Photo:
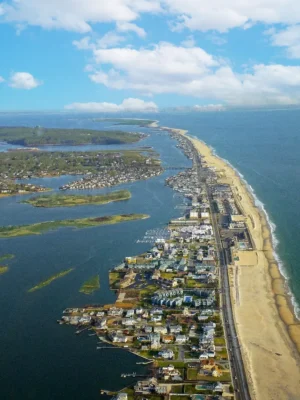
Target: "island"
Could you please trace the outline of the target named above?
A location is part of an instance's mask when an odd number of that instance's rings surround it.
[[[85,205],[102,205],[107,203],[127,200],[131,198],[131,193],[127,190],[119,190],[121,191],[116,191],[105,194],[93,195],[67,195],[59,194],[47,195],[43,195],[32,197],[26,200],[21,202],[30,204],[35,207],[51,208],[58,207],[71,207]]]
[[[29,292],[27,293],[31,293],[37,290],[41,289],[46,286],[50,285],[53,281],[63,277],[65,276],[74,270],[74,268],[70,268],[66,270],[65,270],[53,275],[47,279],[41,282],[27,291]]]
[[[7,266],[1,266],[0,264],[0,275],[1,275],[5,273],[9,270],[9,267]]]
[[[145,137],[145,135],[141,133],[118,131],[102,131],[87,129],[46,128],[39,126],[34,127],[0,127],[0,141],[15,145],[28,146],[61,145],[74,146],[92,144],[102,145],[123,144],[128,144],[136,142]]]
[[[48,231],[55,230],[65,227],[73,227],[79,229],[94,227],[102,225],[108,225],[120,223],[130,221],[144,219],[149,218],[149,215],[143,214],[122,214],[120,215],[113,215],[96,217],[76,219],[62,220],[41,222],[33,224],[27,225],[11,226],[4,226],[0,227],[0,238],[8,238],[24,236],[31,235],[37,235],[42,234]]]
[[[84,282],[79,291],[80,292],[86,294],[92,294],[92,293],[100,288],[100,284],[99,275],[97,275],[93,277]]]
[[[1,256],[0,254],[0,262],[4,261],[5,260],[9,260],[14,258],[16,256],[12,254],[5,254]]]

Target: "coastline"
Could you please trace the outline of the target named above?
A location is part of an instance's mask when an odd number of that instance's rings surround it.
[[[255,247],[245,265],[232,265],[229,272],[231,281],[231,293],[234,315],[244,361],[253,398],[261,400],[268,399],[299,399],[300,387],[299,377],[300,373],[300,322],[296,317],[290,294],[287,291],[286,280],[280,270],[275,251],[272,232],[272,227],[263,206],[259,204],[252,189],[237,170],[226,161],[217,156],[212,149],[203,142],[188,135],[186,130],[163,127],[162,129],[179,133],[190,139],[205,161],[208,166],[215,167],[219,174],[220,180],[231,185],[238,203],[242,210]]]

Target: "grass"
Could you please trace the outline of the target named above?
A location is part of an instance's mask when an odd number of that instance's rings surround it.
[[[0,275],[1,275],[5,273],[9,270],[9,267],[7,266],[1,266],[0,264]]]
[[[150,217],[144,214],[123,214],[121,215],[116,215],[97,217],[77,219],[50,221],[42,222],[29,225],[13,226],[5,226],[0,227],[0,237],[7,238],[31,235],[37,235],[42,234],[48,231],[55,230],[64,227],[72,227],[80,229],[99,226],[104,225],[115,224],[128,221],[143,219]]]
[[[79,291],[80,292],[86,294],[92,294],[92,293],[100,288],[100,284],[99,275],[97,275],[93,277],[84,282]]]
[[[65,270],[53,275],[47,279],[41,282],[27,291],[30,293],[31,293],[37,290],[41,289],[46,286],[50,285],[53,281],[63,277],[68,274],[74,270],[74,268],[70,268],[70,269]]]
[[[157,366],[160,367],[165,367],[170,365],[170,364],[174,365],[175,368],[183,368],[185,367],[185,363],[182,361],[165,360],[165,361],[160,360],[156,360]]]
[[[214,344],[217,346],[225,346],[225,338],[221,337],[215,337],[214,340]]]
[[[0,257],[0,262],[6,260],[12,259],[16,256],[12,254],[5,254],[1,256]]]
[[[44,195],[32,197],[26,200],[21,202],[30,204],[35,207],[53,208],[54,207],[70,207],[84,205],[99,205],[117,201],[127,200],[131,198],[131,193],[127,190],[121,190],[119,191],[115,191],[107,194],[93,195],[66,195],[58,194],[48,195]]]
[[[187,380],[197,380],[198,378],[198,369],[194,368],[188,368],[187,371]]]

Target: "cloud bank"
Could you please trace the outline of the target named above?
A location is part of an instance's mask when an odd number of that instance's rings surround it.
[[[111,103],[105,102],[99,102],[77,103],[73,103],[65,106],[66,111],[67,110],[79,111],[84,112],[106,112],[110,113],[121,112],[158,112],[158,107],[153,101],[147,102],[143,100],[135,98],[127,98],[120,104]]]
[[[248,70],[241,73],[235,72],[227,61],[210,54],[198,47],[190,47],[176,46],[170,43],[161,42],[157,45],[148,49],[144,48],[138,49],[117,47],[108,49],[93,47],[94,65],[89,65],[88,69],[90,79],[95,83],[104,85],[108,88],[122,90],[134,90],[144,95],[167,94],[175,94],[191,96],[213,102],[223,102],[229,105],[240,106],[288,104],[296,104],[300,102],[300,66],[286,66],[278,64],[256,64]]]

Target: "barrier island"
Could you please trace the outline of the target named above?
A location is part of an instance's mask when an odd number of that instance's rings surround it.
[[[97,275],[93,277],[84,282],[79,291],[80,292],[86,294],[92,294],[92,293],[100,288],[100,284],[99,275]]]
[[[121,190],[105,194],[93,195],[66,195],[58,194],[48,195],[44,195],[32,197],[21,202],[30,204],[35,207],[51,208],[58,207],[71,207],[85,205],[99,205],[106,204],[112,202],[122,201],[130,199],[131,195],[130,191],[126,190]]]
[[[37,235],[42,234],[48,231],[55,230],[65,227],[73,227],[79,229],[98,226],[103,225],[109,225],[129,221],[149,218],[149,215],[143,214],[123,214],[117,215],[104,216],[88,218],[74,219],[42,222],[28,225],[12,226],[4,226],[0,227],[0,238],[7,238],[31,235]]]
[[[30,293],[43,288],[43,287],[47,286],[53,282],[53,281],[63,277],[68,274],[74,270],[74,268],[70,268],[70,269],[65,270],[53,275],[47,279],[41,282],[27,291]]]

